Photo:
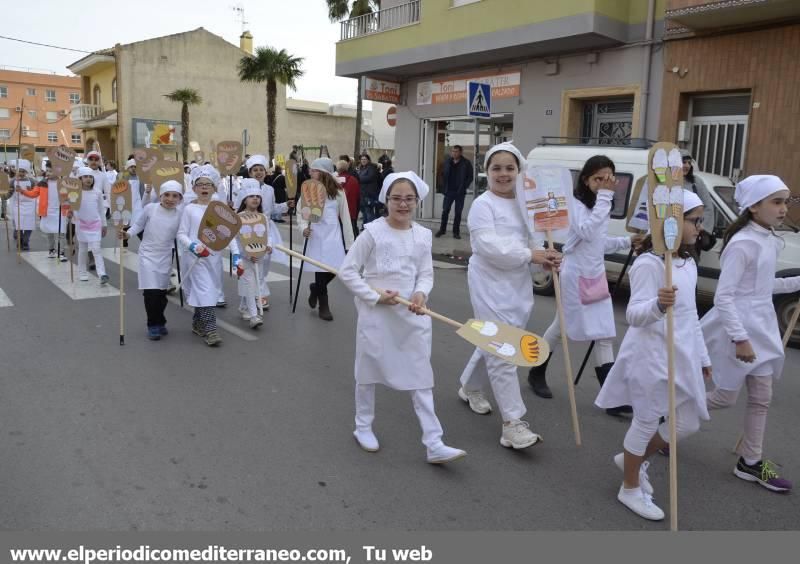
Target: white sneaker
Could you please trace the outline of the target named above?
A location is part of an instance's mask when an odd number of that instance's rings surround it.
[[[621,503],[640,516],[648,520],[659,521],[664,519],[664,512],[653,502],[652,497],[640,488],[628,489],[621,485],[617,498]]]
[[[239,309],[240,313],[242,319],[248,321],[251,319],[251,315],[248,311]]]
[[[641,466],[639,472],[639,484],[643,492],[651,496],[655,493],[651,483],[647,472],[649,465],[649,461],[644,461]],[[617,454],[614,458],[614,462],[620,470],[624,472],[624,452]]]
[[[259,328],[262,324],[263,326],[263,321],[261,317],[257,315],[252,317],[249,320],[249,325],[251,329]]]
[[[67,259],[66,255],[62,252],[58,257],[60,262],[67,262],[68,259]]]
[[[491,405],[481,391],[465,391],[462,386],[458,391],[458,395],[463,401],[468,403],[471,410],[479,414],[489,414],[492,410]]]
[[[53,259],[56,258],[56,252],[54,249],[50,249],[48,253],[48,257],[49,259]]]
[[[89,276],[88,273],[80,273],[79,276],[79,280],[84,282],[89,280]]]
[[[442,443],[433,449],[429,448],[427,450],[427,462],[431,464],[442,464],[453,461],[466,456],[467,455],[466,451],[448,446]]]
[[[500,444],[505,447],[509,447],[515,449],[523,449],[534,445],[542,440],[541,436],[529,430],[529,423],[518,419],[513,421],[508,425],[503,425],[502,435],[500,440]]]
[[[375,452],[379,450],[379,444],[377,438],[371,429],[362,430],[356,429],[353,434],[360,447],[367,452]]]

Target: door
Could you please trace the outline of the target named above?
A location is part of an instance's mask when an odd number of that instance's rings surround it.
[[[697,162],[699,170],[731,178],[737,175],[744,165],[750,98],[750,94],[731,94],[723,95],[692,97],[690,111],[691,143],[691,153]]]

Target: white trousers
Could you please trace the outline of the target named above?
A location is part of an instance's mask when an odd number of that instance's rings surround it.
[[[520,419],[527,411],[526,407],[522,399],[518,375],[516,366],[476,348],[461,375],[460,382],[465,391],[484,391],[486,384],[490,385],[504,422]]]
[[[95,259],[96,271],[99,277],[106,274],[103,256],[101,250],[101,241],[96,241],[94,242],[78,242],[78,268],[79,274],[87,274],[87,268],[88,252],[91,251]]]
[[[613,339],[600,339],[595,341],[593,352],[595,362],[595,366],[602,366],[606,364],[614,362]],[[555,318],[546,331],[543,337],[547,341],[551,351],[554,351],[561,346],[561,338],[560,321],[557,313]]]
[[[410,390],[413,406],[422,430],[422,442],[429,450],[442,445],[443,430],[434,410],[433,389]],[[355,425],[357,430],[370,430],[375,417],[375,384],[355,384]]]
[[[664,442],[669,442],[670,437],[668,419],[660,425],[658,419],[647,421],[638,418],[634,412],[634,417],[624,439],[623,445],[625,450],[637,456],[643,456],[650,441],[657,431]],[[679,441],[698,431],[700,427],[700,420],[695,403],[688,401],[676,406],[676,427],[677,437]]]

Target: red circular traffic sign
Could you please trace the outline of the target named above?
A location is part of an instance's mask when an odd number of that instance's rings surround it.
[[[389,126],[393,127],[396,125],[397,115],[397,110],[396,106],[391,106],[387,111],[386,119]]]

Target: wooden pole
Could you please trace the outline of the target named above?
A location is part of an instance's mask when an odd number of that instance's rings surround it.
[[[184,297],[182,289],[180,288],[181,284],[181,271],[180,266],[179,251],[177,243],[177,239],[174,240],[174,249],[176,262],[178,281],[177,289],[179,296],[181,309],[184,307]]]
[[[120,259],[119,263],[120,273],[120,339],[119,343],[121,347],[125,344],[124,339],[125,335],[124,328],[124,270],[125,250],[123,245],[124,239],[120,237],[119,241]],[[120,220],[119,232],[123,233],[123,224]]]
[[[305,262],[307,261],[316,265],[314,260],[304,256],[307,250],[308,238],[305,239],[302,256],[306,259],[301,259],[300,270],[299,270],[297,286],[295,291],[292,312],[295,313],[297,305],[297,301],[299,296],[299,291]],[[290,257],[299,255],[292,250],[292,252],[280,246],[275,246],[275,248],[280,248],[283,252],[287,252]]]
[[[667,367],[668,373],[670,452],[669,461],[670,501],[670,531],[678,530],[677,448],[676,409],[675,364],[674,333],[674,306],[668,306],[666,311],[667,327]],[[672,252],[668,249],[665,254],[666,287],[671,289],[673,285],[672,276]]]
[[[293,258],[290,254],[289,259],[289,278],[290,304],[293,303]],[[288,212],[289,218],[289,247],[293,249],[293,214],[294,208],[289,208]]]
[[[559,318],[562,347],[564,358],[573,429],[575,438],[576,446],[581,446],[582,443],[576,405],[575,392],[573,380],[573,375],[568,346],[568,341],[565,320],[562,305],[559,273],[554,269],[552,271],[556,300],[557,310]],[[546,233],[550,250],[555,248],[552,233],[549,229]]]
[[[73,285],[74,283],[74,267],[73,262],[74,250],[74,246],[75,232],[71,231],[72,223],[71,218],[68,218],[67,232],[69,235],[69,253],[70,275],[70,280]]]
[[[256,283],[255,297],[258,310],[260,316],[263,317],[263,307],[261,298],[260,277],[259,275],[260,263],[252,263],[254,267]]]

